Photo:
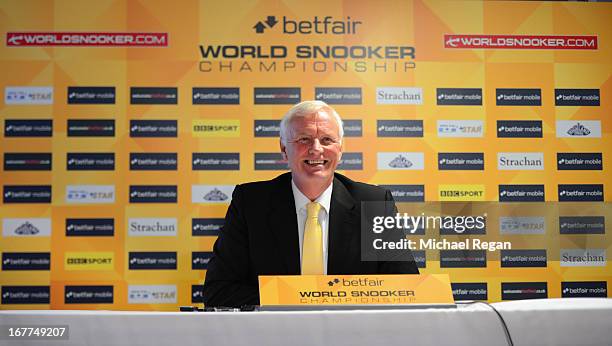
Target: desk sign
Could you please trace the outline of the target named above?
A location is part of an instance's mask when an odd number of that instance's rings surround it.
[[[434,274],[430,275],[309,275],[287,276],[259,276],[260,306],[271,306],[280,305],[284,306],[315,305],[390,305],[421,304],[454,304],[449,278],[447,274]]]

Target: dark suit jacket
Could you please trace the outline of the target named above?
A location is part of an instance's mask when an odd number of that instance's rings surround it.
[[[300,263],[297,219],[291,183],[291,173],[285,173],[272,180],[237,185],[225,218],[225,224],[214,246],[214,255],[209,262],[204,287],[204,301],[207,306],[225,306],[259,305],[258,275],[300,275]],[[336,172],[333,185],[329,216],[328,255],[328,274],[402,274],[419,273],[410,253],[408,261],[361,261],[360,205],[362,201],[393,201],[389,191],[376,186],[355,182]]]

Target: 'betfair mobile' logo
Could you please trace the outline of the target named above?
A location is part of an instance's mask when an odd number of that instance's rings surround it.
[[[129,270],[177,270],[177,252],[129,252]]]
[[[487,290],[487,282],[481,283],[451,283],[451,287],[453,295],[454,301],[467,300],[487,300],[488,291]]]
[[[377,137],[423,137],[423,120],[377,120]]]
[[[603,170],[602,157],[602,153],[557,153],[557,170]]]
[[[500,250],[500,259],[501,267],[547,267],[547,254],[545,249],[529,249],[527,250]]]
[[[224,224],[225,219],[221,218],[193,218],[192,221],[192,236],[218,236],[220,231]]]
[[[149,171],[162,170],[177,170],[177,166],[178,162],[177,153],[130,153],[130,170],[145,170]]]
[[[561,202],[604,202],[604,184],[558,184],[558,200]]]
[[[281,28],[283,34],[320,35],[330,34],[333,35],[343,35],[356,34],[358,29],[363,22],[353,19],[349,16],[339,18],[330,16],[316,16],[306,19],[301,19],[290,18],[286,16],[282,16],[280,20],[274,15],[269,15],[265,18],[255,23],[252,28],[257,34],[264,34],[267,30],[271,30],[275,28]]]
[[[14,286],[2,285],[1,302],[2,305],[13,304],[50,304],[50,286]]]
[[[53,120],[49,119],[5,119],[4,136],[7,137],[52,137],[53,125]]]
[[[99,236],[110,237],[114,236],[114,218],[67,218],[65,224],[66,236],[70,237],[75,236],[84,236],[88,237],[93,236]]]
[[[497,120],[497,138],[542,138],[542,120]]]
[[[3,190],[3,203],[7,204],[10,203],[51,203],[52,191],[52,185],[4,185]]]
[[[178,127],[177,120],[130,120],[130,137],[139,137],[150,138],[154,137],[165,138],[177,137],[178,131]]]
[[[498,88],[496,91],[496,104],[499,106],[541,106],[541,89],[502,89]]]
[[[484,170],[484,153],[438,153],[438,170]]]
[[[499,191],[499,202],[545,202],[545,194],[544,185],[539,185],[535,184],[533,185],[499,185],[498,189]]]
[[[68,87],[67,98],[68,96],[68,104],[115,104],[115,87]]]
[[[347,87],[315,87],[315,99],[321,101],[325,102],[329,104],[354,104],[352,105],[362,104],[362,92],[361,88]]]
[[[67,153],[67,159],[66,170],[91,171],[111,171],[115,169],[115,153]]]
[[[50,270],[50,252],[24,252],[20,253],[12,252],[2,252],[2,271],[37,270]]]
[[[482,89],[476,88],[437,88],[436,91],[437,105],[482,105]]]
[[[236,105],[240,103],[240,95],[239,88],[218,88],[206,87],[198,88],[194,87],[192,90],[192,101],[194,105]]]
[[[378,185],[390,191],[393,197],[396,202],[424,202],[425,192],[424,185]]]
[[[106,286],[77,286],[67,285],[64,290],[65,304],[113,304],[114,288],[112,285]]]
[[[563,298],[574,298],[578,297],[582,298],[587,297],[607,298],[607,281],[579,281],[569,282],[565,281],[561,283],[561,292]]]
[[[176,203],[178,198],[177,185],[130,185],[129,190],[130,188],[129,199],[130,203]]]
[[[114,252],[65,252],[65,259],[64,263],[66,271],[95,270],[114,270]]]
[[[192,269],[194,270],[198,270],[200,269],[205,270],[208,268],[208,264],[214,253],[210,252],[192,252]]]
[[[605,234],[605,216],[559,216],[559,228],[560,234]]]
[[[192,170],[210,170],[214,171],[233,170],[240,170],[240,153],[192,153]]]

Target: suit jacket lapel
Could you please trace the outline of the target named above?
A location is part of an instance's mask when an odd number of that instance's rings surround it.
[[[359,225],[360,218],[356,209],[354,200],[342,182],[336,178],[334,178],[330,208],[329,222],[328,249],[328,274],[335,274],[345,272],[351,268],[346,268],[354,254],[351,254],[351,249],[355,251],[352,241],[353,237],[360,232]],[[357,250],[361,249],[358,244]]]
[[[300,272],[299,253],[299,244],[297,222],[297,217],[295,207],[295,203],[291,186],[291,173],[280,176],[275,187],[275,202],[270,211],[268,218],[270,228],[277,241],[277,249],[284,259],[288,275],[298,275]]]

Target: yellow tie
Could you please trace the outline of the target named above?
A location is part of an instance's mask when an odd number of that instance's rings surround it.
[[[322,229],[318,221],[318,216],[321,205],[316,202],[312,202],[307,205],[307,217],[306,221],[303,245],[302,264],[301,271],[302,275],[323,275],[323,260],[322,237]]]

